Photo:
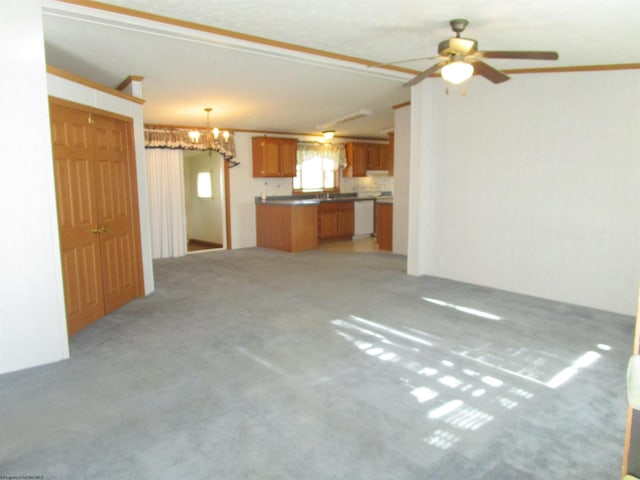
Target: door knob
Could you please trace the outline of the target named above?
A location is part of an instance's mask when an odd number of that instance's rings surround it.
[[[102,233],[101,227],[96,227],[91,230],[91,233],[98,234],[98,233]]]

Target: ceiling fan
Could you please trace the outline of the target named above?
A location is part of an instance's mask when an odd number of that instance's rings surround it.
[[[510,79],[505,73],[484,62],[483,59],[522,59],[545,60],[558,60],[558,53],[553,51],[478,51],[478,42],[474,39],[459,36],[465,29],[470,22],[465,19],[451,19],[450,24],[456,36],[440,42],[438,46],[438,57],[439,61],[406,83],[405,86],[411,86],[416,84],[440,70],[443,78],[450,83],[457,84],[463,83],[475,73],[484,77],[495,84],[501,83]]]

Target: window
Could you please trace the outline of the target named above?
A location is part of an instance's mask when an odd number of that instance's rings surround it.
[[[211,171],[202,171],[197,173],[197,194],[198,198],[212,198],[212,192]]]
[[[296,176],[293,180],[293,188],[294,192],[311,192],[334,191],[339,190],[339,172],[345,157],[344,146],[340,145],[334,145],[310,144],[298,143],[297,156]]]

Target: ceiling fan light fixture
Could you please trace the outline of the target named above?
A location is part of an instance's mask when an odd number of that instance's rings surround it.
[[[444,80],[455,85],[461,84],[467,80],[473,75],[474,71],[473,65],[470,64],[463,61],[454,61],[444,66],[441,71],[441,75]]]

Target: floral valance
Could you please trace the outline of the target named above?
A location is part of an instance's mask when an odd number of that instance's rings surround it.
[[[329,169],[336,170],[347,167],[345,146],[342,144],[325,144],[314,142],[298,142],[297,151],[297,155],[298,165],[310,159],[316,158],[318,157],[332,160],[333,167]]]
[[[221,135],[216,139],[211,131],[207,131],[196,129],[201,134],[197,142],[192,141],[189,135],[190,129],[145,127],[144,132],[144,136],[145,148],[163,148],[193,150],[201,150],[205,151],[210,150],[218,152],[228,161],[234,164],[238,163],[234,161],[235,155],[235,145],[233,133],[226,139]]]

